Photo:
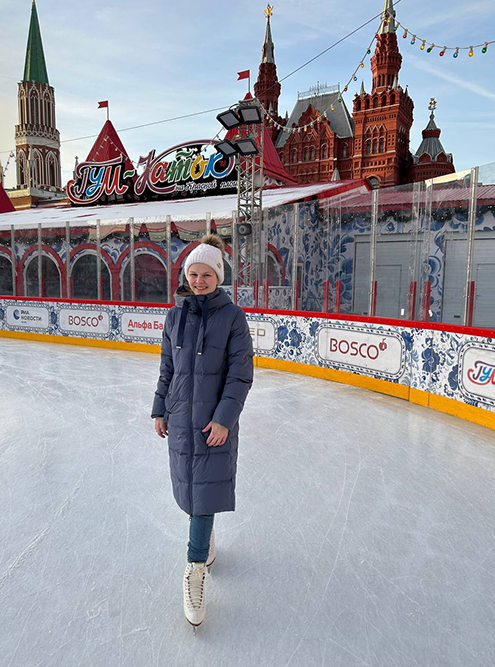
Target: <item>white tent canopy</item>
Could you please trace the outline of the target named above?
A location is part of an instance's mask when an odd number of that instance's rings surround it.
[[[68,222],[75,226],[83,224],[95,224],[97,220],[106,221],[128,220],[132,218],[139,223],[162,221],[170,214],[172,221],[181,221],[204,220],[208,212],[214,220],[230,219],[237,207],[237,194],[179,200],[121,204],[93,207],[47,208],[30,209],[0,214],[0,229],[4,229],[13,225],[33,228],[39,224],[46,226],[61,225]],[[333,197],[344,193],[348,196],[363,194],[369,190],[364,181],[344,181],[304,186],[287,187],[265,190],[263,194],[263,210],[315,196]]]

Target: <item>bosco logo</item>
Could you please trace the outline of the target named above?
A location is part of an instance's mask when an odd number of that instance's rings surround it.
[[[334,353],[338,352],[343,355],[348,355],[351,357],[360,357],[365,359],[376,360],[380,355],[380,353],[386,350],[388,346],[386,340],[384,339],[377,345],[365,342],[349,341],[345,339],[329,338],[329,351]]]
[[[97,328],[103,319],[103,314],[101,313],[97,316],[88,316],[68,315],[68,323],[70,326],[83,327],[93,328]]]

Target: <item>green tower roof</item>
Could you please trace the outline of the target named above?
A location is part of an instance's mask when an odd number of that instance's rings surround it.
[[[35,0],[33,0],[30,25],[26,53],[25,65],[23,81],[32,81],[42,83],[49,84],[43,49],[41,34],[38,19]]]

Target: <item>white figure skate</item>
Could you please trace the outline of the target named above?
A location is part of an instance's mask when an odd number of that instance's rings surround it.
[[[189,562],[185,570],[183,582],[184,612],[187,620],[193,627],[193,633],[196,634],[196,629],[203,621],[205,616],[206,606],[204,592],[204,584],[206,573],[206,567],[204,562]]]
[[[216,549],[214,533],[214,528],[212,528],[212,530],[210,540],[210,546],[207,560],[205,565],[208,571],[208,574],[212,574],[210,572],[210,568],[216,558]]]

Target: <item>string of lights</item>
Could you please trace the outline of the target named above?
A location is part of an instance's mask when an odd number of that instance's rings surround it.
[[[406,39],[411,36],[411,44],[414,45],[419,42],[420,46],[420,50],[430,53],[435,49],[439,49],[439,56],[443,57],[447,51],[453,51],[453,57],[458,58],[460,51],[468,51],[468,56],[473,58],[476,49],[481,49],[481,54],[486,54],[490,44],[495,44],[495,40],[487,41],[476,45],[464,46],[442,46],[424,39],[406,27],[387,13],[386,16],[386,21],[389,25],[393,19],[394,23],[393,29],[397,32],[400,28],[404,31],[402,37]]]
[[[328,112],[335,112],[335,104],[331,103],[323,112],[317,112],[317,118],[309,123],[301,126],[289,128],[277,122],[261,103],[260,104],[266,119],[269,123],[274,125],[280,130],[288,134],[305,132],[314,127],[315,123],[319,123],[328,118]],[[343,89],[338,91],[337,104],[343,104],[343,95],[348,92],[350,84],[357,81],[357,73],[365,67],[365,60],[371,55],[373,46],[379,35],[378,31],[373,37],[366,50],[363,56],[349,78]],[[383,17],[380,25],[387,21],[387,17]]]

